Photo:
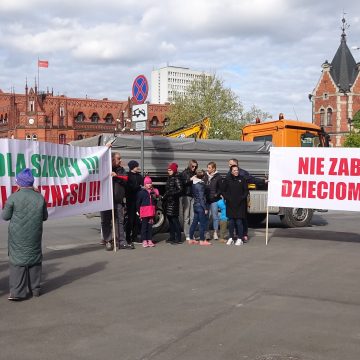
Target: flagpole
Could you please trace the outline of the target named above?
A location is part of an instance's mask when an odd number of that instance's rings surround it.
[[[39,76],[39,56],[38,58],[37,64],[38,70],[38,91],[40,91],[40,87]]]

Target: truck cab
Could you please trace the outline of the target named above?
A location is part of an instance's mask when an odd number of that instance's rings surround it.
[[[271,142],[278,147],[329,147],[329,137],[322,128],[314,124],[300,121],[280,119],[282,120],[271,121],[246,125],[242,131],[242,140],[247,141],[263,142],[267,141]]]

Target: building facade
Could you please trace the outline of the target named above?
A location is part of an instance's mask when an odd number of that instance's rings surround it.
[[[163,104],[171,102],[175,94],[176,93],[184,96],[187,86],[188,88],[189,84],[195,80],[200,79],[202,75],[208,76],[212,76],[208,73],[191,70],[188,68],[169,66],[157,70],[153,70],[151,74],[151,99],[152,103],[159,104]]]
[[[345,137],[349,134],[352,129],[352,122],[355,115],[360,116],[360,79],[359,74],[360,64],[356,62],[346,42],[346,35],[345,31],[346,27],[345,19],[342,19],[343,24],[340,45],[331,63],[326,60],[322,66],[322,73],[318,82],[312,93],[308,96],[312,102],[312,122],[324,128],[331,138],[331,145],[339,147],[344,143]]]
[[[129,132],[136,133],[131,122],[132,106],[130,99],[126,101],[112,101],[105,98],[101,100],[91,99],[72,98],[62,95],[54,97],[53,92],[39,93],[36,85],[30,88],[26,85],[24,94],[5,93],[0,90],[0,138],[9,138],[38,141],[44,141],[65,144],[73,140],[77,140],[96,135],[100,133]],[[157,134],[161,131],[166,120],[167,105],[148,104],[148,134]]]

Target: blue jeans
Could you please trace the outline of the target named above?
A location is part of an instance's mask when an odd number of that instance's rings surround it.
[[[213,227],[214,231],[218,231],[219,227],[219,221],[218,206],[217,202],[214,202],[210,204],[210,211],[212,216],[213,222]]]
[[[238,238],[241,239],[242,239],[243,235],[243,223],[241,218],[229,218],[229,238],[234,238],[235,235],[234,232],[236,226],[237,234]]]
[[[190,234],[190,239],[194,239],[194,233],[199,222],[200,224],[200,229],[199,227],[200,233],[200,239],[201,241],[205,240],[205,233],[207,226],[207,222],[208,220],[204,209],[200,206],[196,206],[195,204],[194,209],[194,216],[190,229],[189,236]]]

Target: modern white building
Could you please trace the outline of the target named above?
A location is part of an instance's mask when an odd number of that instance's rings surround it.
[[[203,75],[208,76],[212,76],[208,73],[199,71],[190,70],[189,68],[170,66],[166,66],[157,70],[153,70],[151,74],[151,102],[155,104],[163,104],[169,102],[171,102],[175,92],[179,94],[184,94],[187,86],[193,81],[200,78]]]

